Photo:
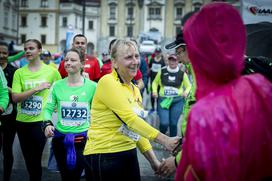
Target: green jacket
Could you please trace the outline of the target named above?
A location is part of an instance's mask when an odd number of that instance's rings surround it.
[[[9,102],[9,98],[8,91],[7,81],[3,72],[2,68],[0,68],[0,107],[4,109],[2,110],[5,111],[7,107]]]

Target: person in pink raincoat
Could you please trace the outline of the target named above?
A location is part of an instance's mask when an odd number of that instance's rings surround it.
[[[192,64],[195,73],[197,86],[196,95],[197,101],[192,108],[189,117],[187,129],[183,146],[182,159],[178,166],[175,179],[178,181],[182,180],[191,181],[197,180],[204,181],[251,181],[272,180],[272,85],[265,77],[260,74],[254,74],[243,76],[240,73],[244,66],[244,58],[246,43],[246,34],[245,27],[238,11],[232,6],[225,3],[211,3],[206,5],[197,13],[190,18],[185,25],[184,30],[184,36],[187,47],[188,54]]]

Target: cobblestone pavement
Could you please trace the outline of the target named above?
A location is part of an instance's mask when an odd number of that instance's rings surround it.
[[[18,141],[17,135],[14,142],[13,152],[14,154],[14,162],[12,174],[11,181],[28,181],[28,176],[24,161]],[[170,181],[174,180],[173,177],[169,178],[159,178],[158,176],[154,175],[154,173],[148,162],[140,152],[138,152],[138,156],[141,174],[142,181]],[[49,145],[48,142],[44,150],[42,162],[43,170],[43,181],[60,181],[60,178],[59,173],[50,171],[47,168],[47,163],[49,155]],[[163,158],[167,158],[169,156],[168,152],[164,151],[161,146],[155,143],[152,143],[154,150],[155,153],[159,160]],[[156,112],[151,113],[146,121],[156,128],[158,129],[159,125],[158,117],[156,116]],[[144,96],[143,103],[145,108],[149,109],[151,108],[150,101],[146,96],[146,92]],[[3,173],[3,166],[2,164],[3,160],[2,153],[0,153],[0,181],[1,181]],[[179,129],[180,127],[180,123],[179,121],[178,127]],[[180,132],[178,128],[178,132],[179,133]]]
[[[28,176],[24,161],[18,141],[17,136],[16,137],[14,144],[14,164],[11,179],[11,181],[28,181]],[[142,181],[164,181],[173,180],[173,178],[160,178],[155,175],[153,171],[148,162],[140,152],[138,152],[138,156],[141,174]],[[58,172],[53,172],[48,170],[46,166],[47,166],[47,162],[49,154],[49,150],[48,143],[45,148],[42,161],[43,169],[43,181],[59,181],[61,180]],[[160,160],[163,158],[167,158],[168,157],[168,153],[161,148],[162,147],[157,144],[153,144],[155,153]],[[0,154],[0,180],[2,180],[3,170],[3,163],[2,165],[3,159],[2,154]]]

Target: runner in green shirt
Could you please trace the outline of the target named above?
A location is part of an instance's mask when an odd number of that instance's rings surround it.
[[[46,102],[50,87],[54,81],[61,79],[60,75],[57,70],[49,66],[44,64],[40,59],[40,54],[42,50],[42,45],[38,40],[34,39],[30,39],[25,42],[24,47],[25,53],[28,60],[29,64],[15,71],[12,87],[12,98],[14,102],[18,103],[17,105],[18,111],[16,119],[17,120],[16,124],[17,132],[23,154],[28,171],[30,180],[34,180],[37,181],[41,180],[42,172],[41,162],[42,154],[46,142],[46,138],[43,133],[41,127],[43,122],[43,118],[44,108]]]
[[[47,137],[53,137],[52,142],[52,146],[61,175],[62,180],[80,180],[81,173],[84,167],[83,151],[86,143],[87,133],[91,121],[90,112],[91,105],[96,88],[96,83],[88,79],[82,77],[82,72],[85,60],[84,55],[79,49],[73,48],[67,51],[67,53],[64,59],[64,67],[68,74],[67,78],[55,82],[51,89],[45,111],[44,120],[44,130]],[[58,117],[55,128],[51,120],[53,112],[56,106],[57,107]]]

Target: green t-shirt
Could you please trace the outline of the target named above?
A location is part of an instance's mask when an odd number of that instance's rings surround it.
[[[90,123],[90,111],[91,105],[96,88],[96,83],[88,79],[84,79],[84,84],[81,86],[72,87],[67,85],[67,77],[54,83],[50,90],[50,92],[45,110],[44,120],[52,120],[52,113],[57,105],[58,119],[56,125],[57,130],[63,133],[79,133],[88,130]]]
[[[36,87],[40,84],[45,82],[49,82],[51,85],[57,80],[61,79],[59,72],[55,69],[49,66],[42,63],[41,67],[38,71],[34,72],[30,71],[27,65],[21,68],[16,70],[13,81],[12,86],[12,92],[17,93],[21,93],[32,89]],[[16,117],[17,121],[26,122],[34,122],[43,121],[43,114],[49,91],[49,88],[34,94],[23,101],[18,103],[17,106],[18,112]]]
[[[3,72],[2,68],[0,66],[0,107],[2,107],[4,111],[5,111],[7,107],[9,102],[9,98],[8,91],[7,81]]]

